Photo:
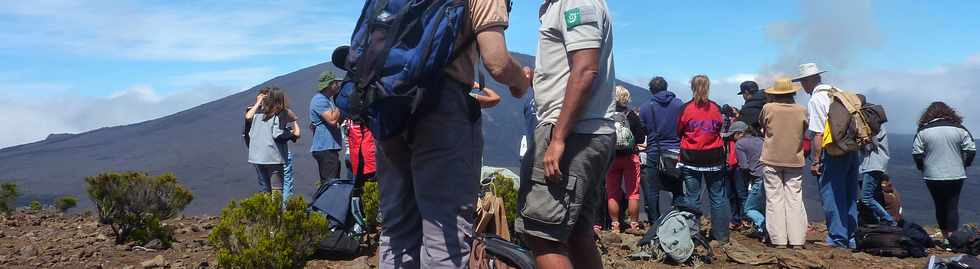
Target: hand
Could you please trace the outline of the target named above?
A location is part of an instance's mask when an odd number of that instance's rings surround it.
[[[553,183],[559,182],[562,176],[560,170],[559,163],[563,154],[565,149],[565,145],[564,141],[560,141],[552,140],[549,144],[544,156],[543,164],[544,166],[545,177],[548,182]]]
[[[267,95],[265,94],[260,94],[256,96],[256,103],[255,101],[256,106],[261,105]]]
[[[813,162],[815,163],[812,163],[810,168],[811,172],[812,175],[820,177],[822,173],[822,163],[818,162]]]
[[[472,88],[475,89],[479,89],[481,88],[481,84],[478,82],[473,82]]]

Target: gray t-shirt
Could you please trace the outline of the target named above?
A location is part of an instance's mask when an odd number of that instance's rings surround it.
[[[749,170],[752,176],[760,178],[764,176],[764,167],[761,161],[761,156],[764,140],[758,136],[747,135],[736,141],[736,154],[739,168],[742,169]]]
[[[594,80],[591,94],[585,97],[586,103],[575,123],[573,133],[586,134],[611,134],[615,132],[612,116],[615,112],[614,96],[615,76],[612,51],[613,47],[612,22],[605,0],[548,0],[542,6],[543,13],[540,20],[538,52],[534,77],[535,100],[539,125],[556,123],[561,111],[570,74],[570,62],[567,55],[571,52],[584,49],[600,49],[598,77]]]
[[[265,114],[257,113],[253,117],[251,127],[249,131],[250,139],[248,161],[253,164],[284,164],[288,150],[286,142],[277,143],[274,138],[284,133],[279,126],[280,116],[275,116],[266,121]]]
[[[860,168],[860,173],[866,173],[876,171],[886,172],[888,163],[890,158],[888,146],[888,140],[887,136],[886,125],[883,124],[879,133],[875,136],[873,143],[869,144],[867,148],[861,151],[863,158]]]
[[[960,127],[952,126],[938,126],[923,129],[917,133],[913,143],[913,155],[919,154],[923,155],[924,163],[923,177],[927,180],[955,180],[967,178],[966,170],[964,165],[963,154],[964,151],[976,151],[976,145],[970,133],[966,130]]]

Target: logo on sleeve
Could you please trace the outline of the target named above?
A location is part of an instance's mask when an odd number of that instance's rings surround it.
[[[585,24],[598,22],[597,21],[596,11],[594,7],[590,6],[583,6],[569,9],[564,12],[564,19],[567,29],[569,29]]]

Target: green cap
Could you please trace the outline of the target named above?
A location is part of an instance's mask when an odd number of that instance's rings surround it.
[[[319,92],[326,88],[333,82],[337,80],[336,76],[333,72],[329,71],[325,71],[320,75],[319,82],[317,86],[314,90],[317,92]]]

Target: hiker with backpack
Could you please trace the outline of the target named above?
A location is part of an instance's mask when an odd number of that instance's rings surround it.
[[[728,185],[725,181],[723,170],[726,165],[726,157],[723,139],[721,135],[723,120],[721,112],[721,107],[709,99],[710,79],[704,75],[697,75],[692,78],[690,82],[693,98],[683,106],[681,116],[678,122],[677,134],[681,137],[680,152],[680,163],[682,176],[683,192],[682,205],[691,208],[701,208],[701,192],[705,189],[709,196],[711,212],[711,237],[725,245],[729,240],[730,206],[728,198]]]
[[[317,164],[319,175],[319,184],[323,185],[330,180],[339,178],[342,165],[340,154],[342,147],[340,128],[341,121],[341,114],[332,99],[339,91],[340,81],[332,71],[325,71],[321,75],[317,85],[313,88],[317,93],[311,98],[309,109],[313,139],[310,151]]]
[[[293,191],[293,164],[294,156],[292,152],[287,151],[287,157],[285,161],[283,172],[283,201],[284,207]],[[269,184],[269,179],[265,177],[258,166],[255,166],[259,187],[262,192],[271,192]],[[249,133],[251,128],[252,120],[246,118],[242,135],[247,149],[250,144],[250,138]],[[259,92],[256,98],[264,98],[268,96],[271,88],[269,87],[263,87]],[[254,107],[254,105],[246,107],[244,114],[246,113]]]
[[[301,133],[298,123],[298,117],[289,109],[289,103],[284,91],[272,86],[268,91],[268,95],[260,94],[256,97],[256,102],[245,114],[245,120],[251,123],[248,134],[249,162],[255,166],[259,176],[260,184],[267,191],[281,194],[283,190],[285,164],[289,158],[287,141],[295,142],[299,138]]]
[[[638,115],[628,107],[631,100],[629,91],[625,87],[617,85],[615,89],[616,96],[615,100],[616,108],[613,118],[616,130],[616,152],[605,182],[605,188],[607,196],[608,215],[611,221],[611,230],[616,233],[621,232],[620,217],[620,202],[624,197],[627,201],[627,219],[629,226],[626,232],[630,234],[644,234],[640,229],[639,216],[639,206],[640,194],[639,190],[640,180],[640,163],[639,152],[642,146],[636,139],[645,136],[646,131]]]
[[[849,114],[845,111],[832,122],[830,112],[832,104],[840,99],[833,96],[843,95],[841,91],[834,87],[823,83],[821,74],[825,73],[820,70],[816,64],[809,63],[800,65],[800,74],[794,78],[792,82],[800,82],[803,88],[811,97],[807,106],[808,122],[808,130],[812,133],[811,156],[811,163],[810,171],[813,175],[819,177],[820,192],[828,230],[828,235],[825,242],[828,246],[851,249],[855,248],[854,235],[857,228],[857,198],[859,177],[860,154],[856,149],[851,151],[839,150],[829,151],[832,145],[836,150],[837,146],[832,144],[833,139],[843,140],[843,138],[831,136],[832,132],[841,132],[848,128]]]
[[[959,221],[958,205],[961,191],[967,176],[965,168],[971,166],[976,153],[976,146],[975,141],[970,132],[962,125],[963,121],[961,116],[952,108],[943,102],[933,102],[923,113],[918,122],[918,131],[914,139],[912,153],[917,168],[921,171],[934,202],[937,222],[942,232],[942,237],[948,239],[950,235],[958,229]]]
[[[782,78],[776,80],[773,86],[765,90],[769,102],[763,108],[760,117],[764,140],[760,160],[764,165],[764,183],[766,202],[766,214],[765,218],[766,228],[772,244],[777,248],[788,248],[800,249],[804,246],[808,223],[803,198],[802,182],[805,159],[802,144],[808,125],[806,109],[795,103],[795,96],[798,90],[789,79]]]
[[[888,144],[888,137],[885,125],[886,118],[882,107],[874,104],[867,103],[865,95],[858,95],[862,102],[862,109],[874,113],[875,117],[868,117],[869,121],[875,120],[878,127],[877,133],[871,141],[871,143],[861,148],[861,152],[862,160],[859,169],[863,177],[860,201],[871,209],[878,223],[884,223],[894,227],[898,225],[897,219],[888,212],[885,207],[876,198],[882,191],[882,184],[888,181],[887,166],[890,158]]]
[[[668,83],[663,77],[657,76],[649,81],[648,88],[652,96],[648,102],[640,107],[639,115],[647,131],[645,139],[647,146],[645,151],[647,160],[641,171],[641,191],[648,223],[657,224],[661,216],[660,203],[660,194],[662,190],[672,194],[672,205],[678,205],[682,197],[680,184],[681,180],[679,170],[676,166],[680,147],[680,140],[677,130],[677,123],[680,118],[682,108],[684,104],[675,94],[668,89]]]
[[[384,1],[368,0],[352,35],[346,66],[347,74],[337,99],[338,105],[348,116],[367,125],[377,140],[377,177],[380,196],[379,209],[382,219],[379,252],[379,268],[466,268],[471,250],[475,203],[479,192],[483,142],[480,106],[469,94],[476,77],[484,77],[476,68],[480,63],[495,80],[507,86],[514,97],[523,96],[531,84],[530,69],[522,66],[507,50],[504,33],[508,26],[510,6],[508,0],[445,0],[423,1],[390,0]]]
[[[534,78],[534,92],[539,122],[535,130],[533,146],[534,159],[532,172],[522,174],[517,206],[520,213],[515,223],[515,231],[524,235],[525,241],[534,255],[538,268],[595,268],[602,268],[602,260],[595,245],[593,227],[596,210],[600,200],[598,194],[614,154],[615,140],[615,122],[611,119],[615,111],[614,97],[615,75],[613,63],[612,22],[605,0],[555,0],[543,2],[539,10],[540,28]]]

